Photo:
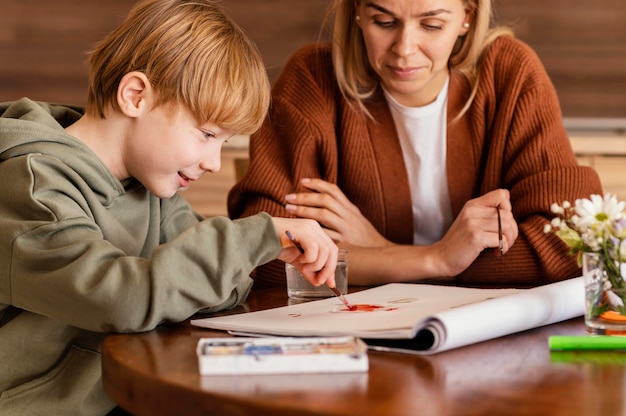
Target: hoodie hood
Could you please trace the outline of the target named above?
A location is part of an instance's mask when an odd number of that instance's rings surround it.
[[[64,129],[78,120],[84,112],[80,107],[74,106],[36,102],[24,97],[17,101],[6,103],[0,103],[0,163],[9,159],[30,154],[41,154],[57,158],[73,169],[92,186],[94,192],[101,195],[105,200],[112,199],[125,191],[121,183],[100,160],[91,149],[79,140],[66,133]],[[110,193],[115,189],[114,196]]]

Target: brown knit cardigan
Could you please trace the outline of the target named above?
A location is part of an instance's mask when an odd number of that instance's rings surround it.
[[[484,252],[456,279],[459,284],[477,285],[528,286],[544,284],[576,276],[581,272],[565,245],[556,236],[544,234],[543,227],[552,217],[549,208],[553,202],[571,201],[595,193],[603,193],[596,171],[578,165],[562,122],[560,107],[554,87],[536,54],[519,40],[506,36],[496,40],[481,59],[479,88],[471,108],[460,119],[453,121],[468,98],[470,88],[466,78],[452,71],[449,85],[447,143],[447,170],[452,211],[455,217],[467,201],[497,188],[509,188],[514,216],[519,226],[519,238],[503,258]],[[250,138],[250,166],[245,178],[230,191],[228,201],[229,215],[233,218],[248,216],[263,210],[274,216],[292,216],[284,208],[286,193],[306,191],[297,183],[303,177],[318,177],[337,184],[386,239],[397,243],[412,244],[413,222],[408,179],[395,127],[386,101],[380,89],[366,104],[374,120],[369,119],[341,96],[333,75],[329,45],[309,45],[297,51],[287,64],[273,88],[273,99],[270,111],[261,129]],[[285,285],[283,263],[275,261],[254,271],[255,287],[270,285]]]

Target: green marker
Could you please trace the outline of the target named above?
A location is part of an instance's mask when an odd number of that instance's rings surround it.
[[[549,344],[550,350],[557,351],[580,350],[626,350],[626,337],[620,336],[611,336],[596,335],[592,336],[549,336]]]

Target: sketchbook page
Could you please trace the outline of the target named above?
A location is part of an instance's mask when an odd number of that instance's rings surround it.
[[[215,329],[273,335],[308,336],[329,336],[352,335],[364,338],[412,338],[423,320],[436,314],[450,309],[496,297],[510,294],[519,291],[515,289],[479,289],[421,284],[410,284],[394,283],[346,295],[347,300],[354,305],[376,305],[382,308],[368,312],[350,311],[336,298],[332,298],[249,313],[192,320],[193,325]]]
[[[446,311],[439,314],[426,324],[427,328],[440,336],[435,336],[436,341],[428,351],[439,352],[558,322],[583,315],[585,306],[584,295],[584,287],[582,277],[576,278],[521,291],[507,296],[491,299],[484,302],[470,305],[463,308]]]

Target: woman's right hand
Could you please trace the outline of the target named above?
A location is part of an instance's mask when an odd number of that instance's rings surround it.
[[[517,222],[513,217],[509,191],[504,189],[497,189],[467,202],[450,228],[443,238],[432,246],[437,251],[441,269],[446,276],[455,276],[461,273],[470,266],[473,261],[486,249],[495,248],[495,255],[500,255],[500,246],[498,226],[498,210],[499,212],[503,247],[502,254],[506,253],[514,243],[519,233]]]

